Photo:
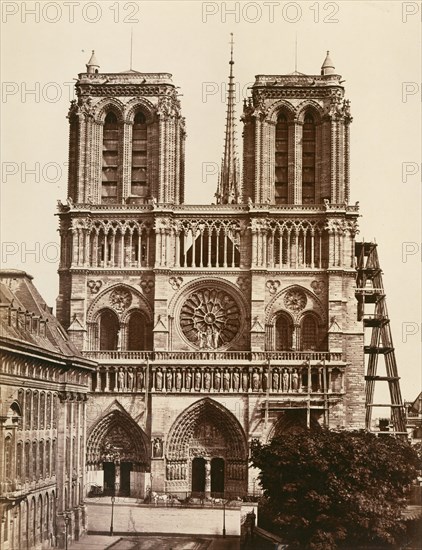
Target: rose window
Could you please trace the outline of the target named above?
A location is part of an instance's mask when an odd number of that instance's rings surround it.
[[[305,308],[307,302],[307,298],[305,294],[300,290],[291,290],[286,293],[284,298],[284,302],[286,307],[294,312],[298,312]]]
[[[112,306],[118,313],[121,313],[131,305],[132,301],[132,297],[131,293],[127,290],[123,288],[116,288],[111,294],[109,299]]]
[[[240,324],[240,312],[237,304],[233,297],[223,290],[213,289],[197,290],[189,295],[181,307],[180,322],[181,328],[186,338],[201,349],[215,349],[224,346],[233,340],[238,332]]]

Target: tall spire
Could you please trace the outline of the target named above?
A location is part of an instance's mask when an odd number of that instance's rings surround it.
[[[228,84],[227,105],[226,124],[224,150],[219,181],[216,196],[218,204],[240,203],[241,199],[241,188],[239,164],[237,156],[235,138],[235,86],[233,72],[233,47],[234,43],[233,38],[233,32],[231,36],[230,44],[231,48],[229,81]]]

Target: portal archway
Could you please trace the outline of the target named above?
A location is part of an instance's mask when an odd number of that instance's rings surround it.
[[[128,496],[145,496],[145,473],[147,469],[148,459],[146,439],[142,430],[130,416],[118,410],[114,410],[102,418],[94,427],[89,436],[87,444],[87,462],[89,486],[88,491],[92,485],[101,486],[104,494]]]
[[[175,422],[169,434],[166,456],[166,491],[171,492],[201,492],[202,487],[206,496],[227,494],[232,496],[245,494],[247,490],[248,449],[244,432],[240,424],[233,414],[220,404],[206,397],[195,403],[181,414]]]
[[[307,411],[304,409],[295,409],[293,410],[287,410],[279,414],[278,418],[275,421],[267,437],[267,444],[274,438],[281,438],[288,434],[299,434],[307,431]],[[311,410],[309,421],[311,430],[317,430],[321,428],[319,421],[321,417],[320,411]]]

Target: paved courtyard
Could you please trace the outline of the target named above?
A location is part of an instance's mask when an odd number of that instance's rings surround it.
[[[69,546],[69,550],[175,550],[240,550],[240,541],[238,537],[230,537],[226,538],[201,536],[146,535],[134,537],[114,537],[103,535],[89,535]]]
[[[122,501],[114,505],[113,518],[114,534],[125,537],[135,536],[145,534],[166,535],[170,533],[180,535],[191,535],[197,537],[218,537],[222,535],[224,523],[227,536],[240,536],[241,507],[223,509],[219,506],[214,508],[172,508],[148,506]],[[88,533],[99,535],[107,535],[110,529],[111,517],[111,505],[105,500],[88,504]]]

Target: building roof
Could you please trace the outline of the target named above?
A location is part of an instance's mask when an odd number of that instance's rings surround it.
[[[76,347],[70,340],[65,330],[52,313],[52,309],[45,302],[32,282],[33,277],[24,271],[7,269],[9,270],[0,270],[0,316],[1,338],[11,340],[21,344],[26,344],[40,348],[44,351],[62,355],[66,357],[80,359],[84,362],[86,361]]]
[[[422,391],[418,396],[411,404],[409,408],[411,412],[413,412],[418,414],[422,414]]]

